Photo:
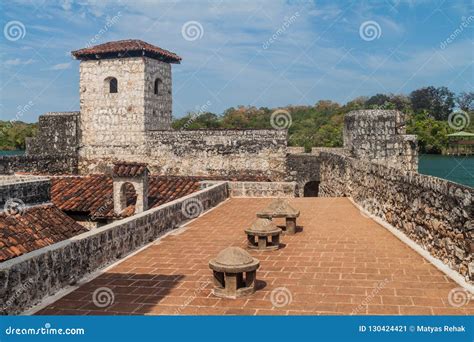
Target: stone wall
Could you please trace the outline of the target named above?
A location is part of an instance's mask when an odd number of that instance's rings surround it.
[[[355,158],[362,159],[397,168],[410,171],[418,171],[417,141],[416,136],[412,135],[406,135],[405,123],[404,116],[401,112],[392,110],[358,110],[346,114],[344,120],[344,148]]]
[[[296,183],[292,182],[228,182],[229,193],[230,197],[296,197]]]
[[[320,196],[330,197],[349,196],[358,204],[377,217],[382,219],[401,231],[433,255],[470,280],[474,282],[474,228],[472,200],[473,196],[472,188],[441,179],[355,159],[333,153],[322,152],[320,156],[321,160],[320,172],[321,176],[320,191]]]
[[[144,95],[145,99],[145,130],[165,130],[171,128],[172,118],[172,83],[171,64],[149,58],[145,58],[145,91]],[[154,85],[157,78],[159,81],[158,94],[154,94]]]
[[[292,181],[297,183],[297,190],[298,197],[304,197],[304,187],[306,183],[313,181],[320,181],[319,166],[319,156],[307,153],[302,153],[300,154],[287,154],[287,170],[288,174],[286,180],[288,181]]]
[[[18,314],[40,301],[46,296],[53,295],[66,286],[74,284],[83,277],[118,260],[176,227],[188,219],[183,214],[186,203],[201,203],[203,210],[208,210],[228,198],[227,184],[221,183],[195,193],[134,216],[93,230],[70,239],[32,252],[4,262],[0,264],[0,290],[1,314]]]
[[[92,60],[80,61],[80,116],[82,136],[81,141],[81,154],[87,155],[96,148],[103,146],[119,146],[138,145],[144,143],[144,126],[145,82],[144,77],[145,63],[142,57],[135,58]],[[117,78],[117,93],[109,93],[109,82],[111,78]]]
[[[90,159],[81,159],[81,173],[100,172],[108,172],[114,161],[142,162],[146,161],[151,172],[166,175],[218,177],[241,179],[256,179],[266,181],[283,181],[286,175],[286,154],[287,132],[283,130],[252,130],[188,130],[174,131],[168,130],[148,132],[146,144],[132,154],[121,148],[113,145],[95,149],[94,154]]]
[[[22,202],[26,205],[32,205],[50,202],[51,198],[50,192],[51,190],[51,181],[45,177],[25,177],[8,176],[6,177],[0,177],[0,211],[4,208],[5,204],[10,200],[14,200],[18,204]]]
[[[77,154],[79,143],[79,112],[51,112],[39,117],[37,136],[27,140],[26,153],[28,155],[61,154]]]
[[[69,155],[67,154],[49,154],[47,155],[30,155],[8,156],[0,156],[0,174],[12,174],[18,172],[23,172],[43,174],[76,174],[78,170],[78,159],[76,154]]]

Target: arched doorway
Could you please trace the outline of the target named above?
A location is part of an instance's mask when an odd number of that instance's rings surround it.
[[[319,183],[321,182],[315,181],[312,181],[308,182],[304,185],[303,196],[306,197],[318,197],[319,187]]]

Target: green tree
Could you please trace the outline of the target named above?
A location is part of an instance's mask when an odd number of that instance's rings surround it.
[[[436,88],[432,86],[414,90],[410,95],[413,111],[417,114],[427,110],[429,116],[437,120],[447,120],[450,113],[452,113],[454,106],[454,93],[450,91],[447,87],[440,87]]]

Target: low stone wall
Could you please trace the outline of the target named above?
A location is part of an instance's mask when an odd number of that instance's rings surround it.
[[[54,154],[50,155],[32,155],[10,156],[0,156],[0,174],[12,174],[16,172],[41,173],[44,174],[73,174],[77,173],[78,165],[78,160],[77,155],[71,154]]]
[[[0,212],[9,200],[13,200],[17,204],[21,203],[21,201],[26,205],[31,205],[50,202],[51,198],[50,192],[51,190],[51,182],[48,178],[42,177],[23,177],[8,176],[4,177],[0,177]]]
[[[228,182],[229,193],[230,197],[296,197],[296,182]]]
[[[351,196],[355,202],[372,214],[384,220],[404,233],[433,255],[464,276],[469,281],[474,281],[474,226],[472,206],[473,189],[469,187],[438,178],[401,170],[365,161],[358,160],[333,153],[321,152],[320,157],[321,162],[320,169],[321,180],[320,187],[320,196],[330,197],[343,196]]]
[[[45,297],[56,293],[66,286],[74,284],[84,276],[120,259],[176,227],[188,219],[184,214],[189,206],[196,205],[205,211],[217,205],[228,197],[227,185],[223,182],[208,188],[131,217],[99,228],[53,245],[32,252],[10,260],[0,263],[0,301],[2,305],[0,309],[0,314],[18,314],[40,301]]]

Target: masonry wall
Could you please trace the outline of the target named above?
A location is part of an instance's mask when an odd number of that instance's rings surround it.
[[[296,182],[228,182],[229,193],[230,197],[252,197],[256,198],[263,197],[284,197],[291,198],[296,197]]]
[[[83,277],[121,258],[176,227],[188,219],[183,214],[183,207],[191,198],[202,204],[203,210],[207,210],[228,198],[227,185],[223,182],[195,193],[126,219],[98,228],[65,241],[28,253],[16,258],[0,263],[0,314],[18,314],[37,303],[47,296],[55,294],[64,287],[74,284]]]
[[[320,180],[319,163],[319,156],[307,153],[300,153],[298,154],[288,154],[286,159],[287,161],[287,171],[288,173],[286,179],[287,181],[296,182],[296,192],[299,198],[304,196],[304,187],[307,182]]]
[[[171,129],[172,115],[172,83],[171,64],[149,58],[145,58],[145,86],[144,90],[145,104],[145,130],[162,130]],[[160,85],[158,90],[158,94],[154,94],[154,86],[156,78],[160,80]]]
[[[145,58],[138,57],[133,58],[111,59],[80,61],[80,115],[82,135],[81,141],[82,145],[81,154],[87,157],[95,149],[104,146],[126,147],[131,145],[129,153],[133,153],[133,147],[144,143],[145,118],[144,114],[145,100]],[[109,93],[109,84],[107,80],[112,77],[116,78],[118,83],[118,93]]]
[[[473,210],[472,204],[473,192],[472,188],[441,179],[412,172],[403,171],[398,169],[351,158],[333,153],[322,152],[320,156],[321,160],[320,172],[321,180],[319,191],[321,196],[329,197],[348,196],[372,214],[384,220],[404,233],[433,255],[470,280],[474,282],[474,233]]]
[[[51,183],[49,179],[42,177],[35,178],[33,177],[7,177],[9,178],[0,177],[0,211],[10,199],[15,201],[19,200],[21,201],[26,205],[33,205],[43,203],[51,202],[50,190],[51,192]],[[20,201],[15,203],[21,203]]]
[[[81,160],[81,172],[107,172],[111,167],[114,161],[119,160],[138,162],[147,161],[151,172],[167,175],[219,177],[241,179],[248,179],[282,181],[286,174],[286,150],[287,132],[282,130],[190,130],[172,131],[165,130],[161,131],[148,132],[146,145],[133,155],[128,155],[113,146],[97,150],[96,158]]]
[[[51,112],[39,117],[37,136],[27,140],[26,153],[28,155],[63,154],[77,154],[79,143],[79,112]]]
[[[344,147],[353,157],[370,161],[404,170],[413,171],[418,171],[417,139],[415,135],[406,135],[405,122],[404,116],[401,112],[392,110],[358,110],[346,114],[344,120]]]
[[[49,155],[32,155],[10,156],[0,156],[0,174],[12,174],[18,172],[23,172],[43,174],[74,174],[78,172],[78,159],[77,154],[51,154]]]

